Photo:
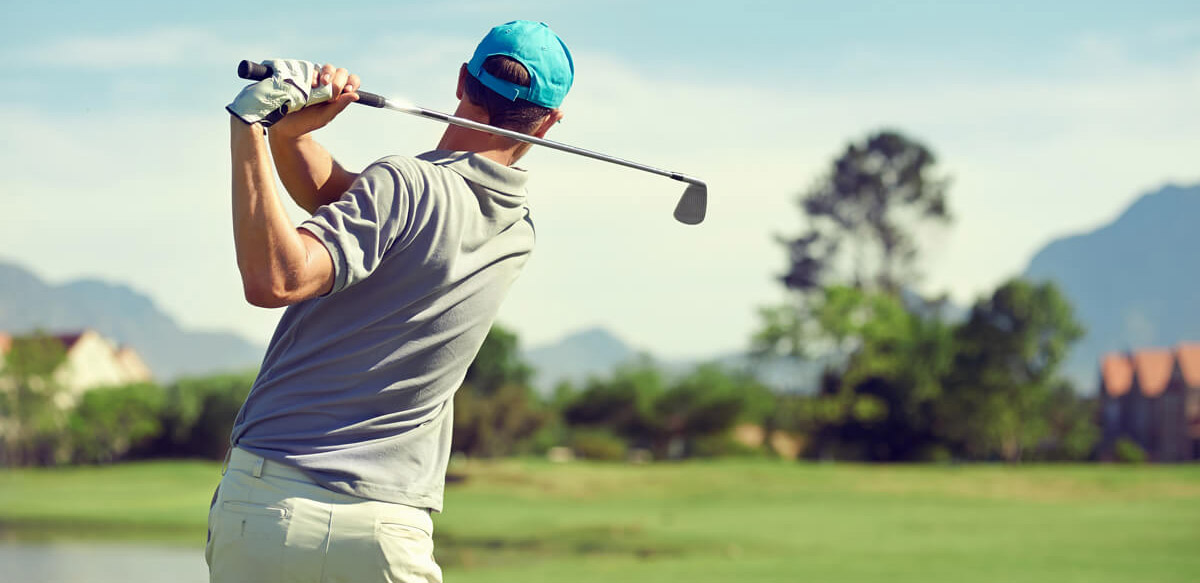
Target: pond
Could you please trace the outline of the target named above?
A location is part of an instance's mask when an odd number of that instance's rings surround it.
[[[26,542],[0,541],[0,563],[3,573],[0,580],[25,583],[134,583],[170,581],[174,583],[204,583],[209,581],[202,546],[162,546],[151,543],[122,542],[118,543],[83,542]]]

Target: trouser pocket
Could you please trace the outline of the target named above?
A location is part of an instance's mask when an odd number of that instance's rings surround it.
[[[380,553],[381,567],[388,583],[442,583],[442,573],[433,556],[433,543],[431,535],[424,530],[401,521],[379,518],[375,526],[375,537]]]
[[[286,507],[231,500],[222,500],[215,509],[215,516],[211,527],[210,578],[211,582],[240,581],[268,582],[278,580],[283,572],[281,562],[288,529],[291,510]]]

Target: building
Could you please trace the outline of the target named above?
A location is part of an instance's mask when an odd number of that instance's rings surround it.
[[[81,394],[91,389],[150,381],[152,377],[150,370],[135,351],[128,347],[120,347],[93,330],[89,329],[74,333],[52,336],[63,344],[66,359],[54,373],[55,382],[64,390],[60,397],[64,406],[76,401]],[[11,350],[14,337],[0,332],[0,371],[3,371],[3,360]]]
[[[1146,349],[1123,353],[1109,353],[1100,362],[1100,398],[1102,437],[1100,452],[1102,459],[1112,459],[1116,443],[1124,438],[1140,446],[1151,460],[1165,462],[1200,460],[1200,344],[1186,343],[1171,349]]]

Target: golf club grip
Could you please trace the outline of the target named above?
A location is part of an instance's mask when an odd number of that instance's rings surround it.
[[[273,70],[268,66],[248,60],[242,60],[238,66],[237,73],[240,78],[255,81],[266,79],[273,75]],[[356,103],[378,108],[384,108],[386,100],[383,96],[365,91],[356,91],[359,97]]]

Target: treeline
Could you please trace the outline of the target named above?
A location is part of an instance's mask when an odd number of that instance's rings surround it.
[[[51,336],[35,335],[14,340],[0,372],[0,466],[54,465],[77,463],[105,463],[130,459],[195,457],[222,459],[227,448],[234,419],[256,376],[251,372],[181,380],[166,387],[151,383],[93,389],[75,395],[57,381],[56,376],[66,357],[61,343]]]
[[[530,368],[519,360],[516,335],[495,327],[456,400],[455,451],[484,457],[543,452],[560,445],[586,458],[621,459],[636,453],[651,459],[748,455],[868,461],[1089,460],[1099,436],[1094,399],[1082,397],[1057,373],[1068,348],[1082,332],[1068,304],[1052,284],[1012,280],[974,304],[965,317],[950,321],[943,303],[843,286],[828,287],[809,295],[805,314],[773,312],[772,318],[797,318],[810,350],[819,346],[829,361],[812,394],[775,394],[758,382],[750,371],[731,372],[710,364],[673,379],[647,358],[580,385],[561,384],[550,398],[540,399],[529,387]],[[766,333],[758,339],[761,352],[777,343],[780,336]]]
[[[639,454],[647,459],[750,452],[732,440],[728,431],[736,421],[759,422],[768,415],[774,401],[768,390],[746,375],[731,375],[713,367],[702,367],[684,378],[670,380],[648,360],[616,370],[610,378],[592,380],[577,390],[564,384],[551,398],[540,398],[531,388],[532,368],[520,359],[516,335],[499,326],[493,327],[455,398],[454,452],[474,457],[544,454],[559,446],[591,459],[620,459]],[[254,373],[220,375],[182,380],[165,386],[146,383],[89,390],[75,396],[55,380],[65,358],[61,344],[51,336],[36,335],[15,340],[0,372],[0,466],[44,466],[158,458],[224,458],[235,416],[253,385]]]
[[[727,372],[715,366],[702,366],[681,378],[671,378],[647,358],[619,368],[606,377],[591,378],[579,388],[563,382],[549,397],[540,397],[531,387],[532,368],[520,359],[517,335],[497,325],[490,332],[455,399],[455,431],[452,449],[467,456],[486,457],[545,453],[556,447],[565,448],[574,455],[592,459],[623,459],[634,456],[647,460],[746,453],[764,450],[735,440],[731,430],[738,424],[760,424],[771,415],[776,397],[750,375]]]
[[[828,347],[841,351],[839,362],[827,366],[813,394],[775,394],[746,371],[731,371],[705,364],[684,375],[669,375],[647,357],[576,386],[565,383],[545,397],[531,389],[534,370],[521,359],[517,336],[499,325],[492,329],[455,398],[454,452],[475,458],[546,454],[554,449],[587,459],[669,459],[746,455],[877,461],[970,460],[1087,460],[1097,439],[1094,405],[1057,377],[1057,366],[1078,331],[1067,306],[1051,285],[1012,281],[976,304],[964,320],[948,324],[936,304],[907,304],[893,296],[840,287],[828,288],[811,310]],[[63,350],[52,338],[15,341],[0,379],[6,390],[0,392],[0,464],[7,466],[111,462],[132,459],[196,457],[218,460],[224,456],[234,419],[254,380],[252,373],[186,379],[163,387],[147,384],[88,390],[73,400],[52,380]]]

